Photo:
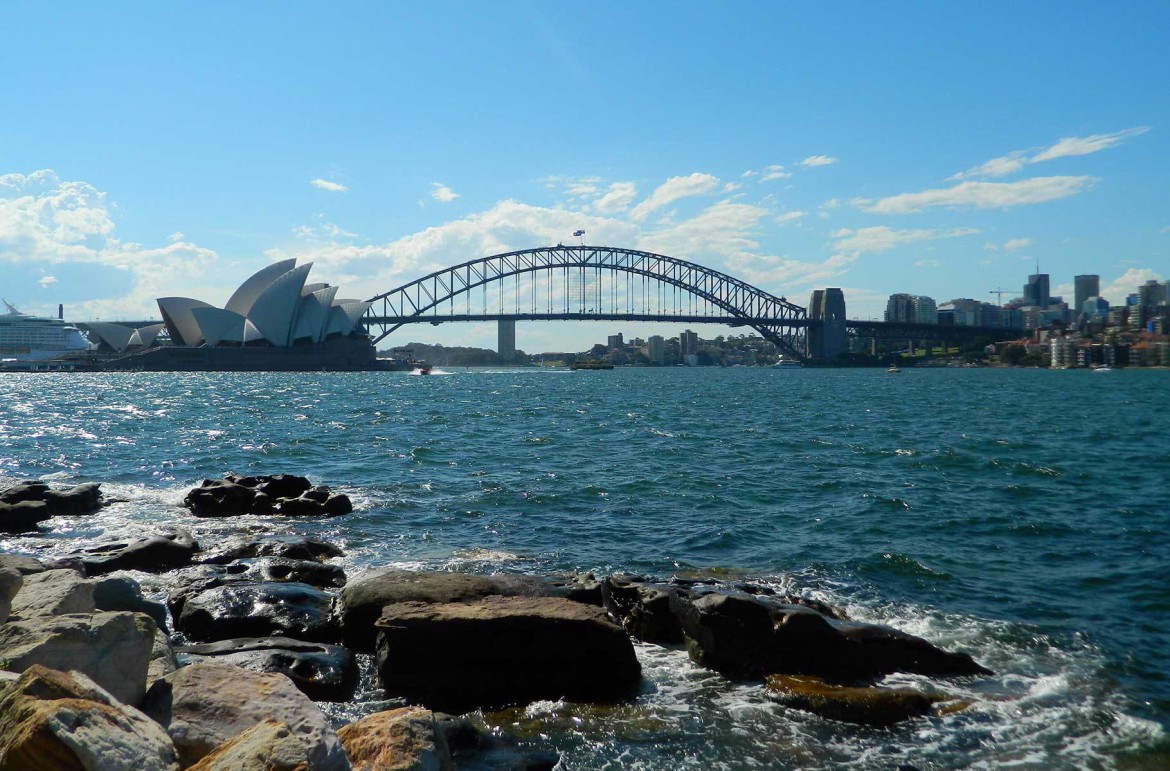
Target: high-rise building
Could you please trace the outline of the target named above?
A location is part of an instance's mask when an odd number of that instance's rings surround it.
[[[624,338],[622,333],[608,336],[607,341],[607,347],[611,349],[619,349],[624,347]]]
[[[1073,307],[1079,321],[1085,305],[1086,301],[1090,298],[1099,296],[1099,275],[1093,274],[1088,274],[1084,275],[1076,275],[1074,281],[1074,303]]]
[[[1025,306],[1033,306],[1041,308],[1047,308],[1050,300],[1050,292],[1049,275],[1038,273],[1029,276],[1027,284],[1024,287],[1024,302]]]
[[[889,322],[910,322],[914,320],[914,299],[910,294],[898,293],[889,296],[884,316],[884,321]]]
[[[498,346],[497,351],[502,362],[509,363],[515,359],[516,352],[515,345],[515,320],[510,320],[502,319],[498,321]]]
[[[665,362],[665,342],[663,337],[657,335],[649,336],[647,343],[647,356],[650,362],[657,365],[663,365]]]
[[[931,324],[938,324],[938,316],[937,305],[934,299],[930,297],[918,295],[913,297],[913,306],[914,314],[913,319],[916,323]]]
[[[680,355],[684,356],[697,354],[698,348],[698,334],[686,329],[680,335],[679,341],[680,345]]]

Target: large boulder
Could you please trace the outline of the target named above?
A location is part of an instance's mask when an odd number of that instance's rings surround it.
[[[175,651],[167,634],[161,629],[157,629],[152,646],[151,655],[147,670],[146,685],[147,689],[157,680],[170,674],[177,670],[179,665]]]
[[[432,711],[415,707],[406,707],[373,714],[339,728],[338,737],[356,771],[370,770],[387,771],[453,771],[454,765],[443,732],[438,726]]]
[[[179,765],[174,744],[159,725],[134,708],[122,704],[80,672],[61,672],[34,665],[0,692],[0,768],[27,771],[95,771],[99,769],[133,769],[137,771],[178,771]]]
[[[329,543],[300,536],[284,535],[269,535],[263,537],[229,543],[201,560],[208,564],[226,564],[237,560],[261,557],[274,557],[294,560],[322,562],[330,558],[344,556],[343,550]]]
[[[221,480],[203,480],[200,487],[190,490],[184,498],[184,504],[197,517],[224,517],[248,514],[277,514],[301,516],[335,516],[353,511],[351,500],[345,495],[332,493],[328,487],[320,486],[314,487],[305,477],[283,474],[264,476],[241,476],[229,473]]]
[[[91,482],[78,485],[65,490],[58,491],[48,490],[44,493],[43,499],[53,516],[77,516],[93,514],[102,508],[100,484]]]
[[[102,507],[100,483],[86,483],[63,490],[54,491],[44,482],[36,480],[23,482],[0,491],[0,530],[17,531],[35,529],[37,523],[54,516],[76,516],[94,513]]]
[[[17,570],[0,566],[0,624],[6,623],[10,614],[12,602],[19,592],[23,585],[23,576]]]
[[[14,485],[0,491],[0,503],[13,504],[29,501],[42,502],[49,487],[45,482],[38,480],[28,480]]]
[[[852,687],[836,685],[814,676],[771,675],[766,678],[766,688],[769,698],[785,706],[813,713],[831,720],[880,727],[887,727],[911,718],[934,714],[936,702],[953,701],[953,697],[932,695],[908,688]]]
[[[626,575],[614,575],[606,577],[600,584],[605,610],[614,618],[635,638],[645,642],[659,644],[677,644],[683,642],[682,628],[671,607],[671,596],[683,590],[677,587],[659,583],[648,582],[638,577]]]
[[[143,703],[142,710],[166,729],[174,743],[184,767],[194,764],[228,740],[268,719],[283,722],[306,747],[309,760],[308,768],[318,771],[348,771],[350,764],[327,717],[283,675],[258,673],[236,667],[212,663],[200,663],[184,667],[153,684]]]
[[[34,500],[23,500],[16,503],[0,502],[0,532],[25,532],[37,529],[38,524],[51,518],[52,514],[44,501]]]
[[[145,690],[147,672],[156,630],[154,622],[145,615],[126,612],[97,612],[92,614],[75,614],[34,618],[0,624],[0,669],[22,672],[34,665],[65,671],[74,670],[82,672],[124,704],[134,705],[140,702]]]
[[[106,543],[86,549],[79,555],[88,576],[102,575],[118,570],[137,570],[150,573],[164,572],[190,564],[193,556],[199,549],[199,545],[188,531],[176,527],[167,532],[135,541]]]
[[[93,599],[96,609],[110,611],[129,611],[143,613],[150,616],[161,630],[167,631],[167,610],[164,605],[144,598],[139,583],[129,576],[117,576],[91,579],[93,587]]]
[[[321,588],[340,588],[345,586],[347,582],[346,574],[340,566],[325,564],[316,561],[279,558],[267,558],[259,562],[258,569],[264,580],[278,582],[295,582],[304,583]]]
[[[610,701],[629,696],[640,684],[641,672],[632,644],[623,629],[609,621],[602,609],[559,598],[491,596],[471,603],[432,603],[406,602],[386,606],[378,622],[377,666],[380,684],[388,691],[431,708],[451,712],[561,698],[579,701]]]
[[[175,652],[183,664],[212,661],[239,667],[253,671],[284,674],[304,693],[312,700],[340,702],[350,700],[356,691],[359,673],[355,656],[346,648],[334,645],[306,642],[288,638],[274,637],[224,640],[204,644],[178,647]]]
[[[39,560],[35,558],[16,554],[0,554],[0,569],[9,569],[14,570],[22,575],[27,575],[40,572],[46,569],[45,565]]]
[[[224,743],[190,767],[186,771],[308,771],[311,767],[307,747],[292,731],[287,724],[276,720],[268,719],[255,725]]]
[[[457,573],[387,570],[350,581],[340,594],[339,611],[343,643],[348,647],[365,653],[374,650],[376,634],[375,624],[387,605],[408,602],[434,603],[469,602],[492,596],[552,596],[556,589],[548,582],[537,577],[501,574],[489,576]]]
[[[868,680],[898,671],[935,676],[990,674],[967,654],[946,652],[923,639],[884,626],[838,621],[810,607],[773,602],[740,592],[712,592],[696,597],[679,594],[671,596],[671,606],[680,621],[689,655],[698,663],[734,678],[753,679],[769,674],[815,675],[839,683]]]
[[[12,613],[22,619],[75,613],[88,614],[95,612],[94,585],[75,571],[64,569],[54,569],[26,576],[21,589],[12,602]]]
[[[176,629],[196,641],[208,641],[277,635],[315,642],[336,642],[338,635],[332,616],[333,596],[308,584],[294,583],[240,581],[213,582],[210,587],[189,592],[183,598],[175,622]]]

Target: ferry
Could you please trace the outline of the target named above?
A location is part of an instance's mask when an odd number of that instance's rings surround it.
[[[595,359],[588,359],[584,360],[577,360],[570,365],[570,370],[610,370],[614,369],[614,365],[609,363],[600,361]]]
[[[771,366],[778,368],[802,368],[802,364],[799,360],[793,359],[787,359],[781,356],[776,363]]]
[[[45,361],[59,358],[67,354],[90,350],[93,346],[76,326],[67,323],[61,318],[41,317],[23,313],[5,300],[1,300],[8,311],[0,316],[0,358],[7,364],[14,362]]]

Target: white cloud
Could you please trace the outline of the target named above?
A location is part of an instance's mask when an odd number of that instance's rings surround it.
[[[1004,250],[1010,252],[1026,248],[1032,244],[1032,240],[1028,238],[1014,238],[1005,242],[1003,246]]]
[[[961,228],[949,230],[920,229],[910,230],[896,230],[883,225],[854,230],[848,229],[838,230],[829,235],[834,239],[833,249],[844,252],[856,254],[885,252],[900,246],[925,241],[961,237],[977,234],[979,230],[972,228]]]
[[[922,259],[924,260],[919,260],[914,263],[914,267],[940,267],[942,263],[936,259]]]
[[[1123,274],[1107,284],[1100,287],[1101,294],[1112,306],[1122,305],[1128,295],[1137,292],[1139,286],[1150,280],[1163,281],[1163,276],[1154,270],[1146,268],[1130,268]]]
[[[317,178],[310,181],[310,184],[320,189],[332,192],[344,192],[348,190],[347,186],[334,182],[319,178]]]
[[[697,172],[685,177],[674,177],[670,178],[653,191],[649,197],[633,208],[630,215],[636,221],[643,221],[648,214],[681,198],[705,194],[715,189],[719,184],[719,179],[713,175]]]
[[[1057,143],[1033,156],[1028,162],[1035,163],[1059,158],[1081,156],[1090,154],[1113,147],[1130,138],[1149,132],[1150,126],[1140,126],[1108,134],[1098,134],[1085,137],[1069,137],[1060,139]]]
[[[764,170],[760,181],[765,182],[792,177],[791,173],[785,171],[784,165],[769,165]]]
[[[460,196],[447,186],[439,182],[432,183],[433,189],[430,194],[433,199],[444,203],[452,201]]]
[[[838,162],[837,158],[824,155],[813,155],[802,160],[799,164],[807,168],[812,168],[822,166],[831,165]]]
[[[1116,146],[1129,139],[1148,132],[1151,128],[1145,125],[1111,133],[1090,135],[1085,137],[1065,137],[1050,146],[1038,151],[1018,150],[988,161],[980,165],[954,175],[949,179],[956,180],[979,178],[995,178],[1009,175],[1018,171],[1028,165],[1061,158],[1087,155]]]
[[[183,232],[179,231],[175,231],[170,234],[167,238],[168,241],[172,243],[184,240],[185,236]]]
[[[593,207],[599,214],[614,214],[629,207],[637,193],[635,182],[615,182],[610,185],[606,193],[593,202]]]
[[[743,186],[742,184],[733,182],[728,182],[724,184],[721,192],[727,193],[728,192],[733,192],[742,188]]]
[[[775,218],[775,222],[782,225],[796,221],[806,216],[806,213],[802,211],[792,211],[779,215]]]
[[[56,277],[49,275],[45,275],[40,278],[37,282],[42,287],[47,287],[52,285],[58,283],[58,279]]]
[[[749,178],[757,175],[759,172],[752,170],[747,170],[741,174],[741,178]]]
[[[1091,186],[1097,180],[1088,176],[1055,176],[1051,177],[1038,177],[1009,183],[976,182],[966,181],[947,189],[936,189],[915,193],[905,193],[873,201],[869,199],[856,199],[852,202],[866,212],[882,214],[907,214],[938,206],[955,207],[971,207],[983,209],[1002,208],[1041,203],[1076,195]]]

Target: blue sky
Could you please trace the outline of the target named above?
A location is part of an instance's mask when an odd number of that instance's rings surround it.
[[[1074,274],[1099,273],[1105,297],[1116,304],[1148,278],[1170,279],[1168,3],[526,3],[7,3],[0,7],[0,71],[6,73],[0,104],[0,295],[27,311],[47,312],[64,302],[73,320],[157,317],[154,298],[181,294],[221,304],[248,275],[274,259],[313,260],[312,279],[341,285],[341,295],[365,299],[439,268],[481,256],[566,241],[581,227],[589,242],[657,251],[719,269],[804,304],[813,287],[843,286],[851,318],[879,317],[890,292],[987,299],[1000,286],[1015,297],[1038,260],[1057,292],[1070,294]],[[519,327],[517,345],[529,351],[581,348],[614,332],[678,334],[672,325],[532,324]],[[495,346],[493,325],[449,325],[405,330],[391,339]]]

